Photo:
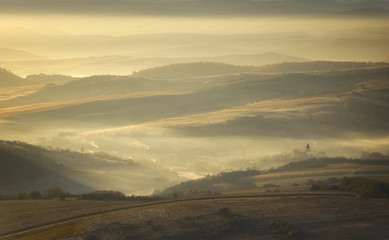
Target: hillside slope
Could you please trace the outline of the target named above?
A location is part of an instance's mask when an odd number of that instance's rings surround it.
[[[0,88],[9,87],[20,86],[26,84],[26,83],[23,78],[20,77],[5,69],[1,68],[0,69]]]
[[[388,73],[388,67],[379,69],[353,70],[319,74],[313,73],[294,73],[278,75],[268,77],[249,74],[229,77],[230,81],[187,91],[180,91],[169,93],[161,93],[153,95],[90,102],[48,111],[33,113],[16,118],[23,122],[26,120],[34,122],[43,119],[48,122],[65,121],[102,125],[130,125],[153,121],[162,121],[154,124],[171,127],[177,127],[181,130],[196,128],[194,133],[215,134],[270,134],[284,131],[285,136],[291,133],[308,133],[313,134],[324,133],[330,135],[345,128],[354,131],[363,131],[367,129],[381,131],[386,125],[388,116],[385,110],[388,106],[385,96],[387,90],[386,77]],[[209,118],[209,123],[204,124],[197,121]],[[334,128],[331,133],[326,130],[330,125]],[[186,121],[194,124],[180,124]],[[305,127],[313,130],[303,131]]]
[[[0,144],[0,193],[4,194],[22,192],[29,192],[35,190],[41,191],[58,186],[68,191],[79,193],[92,190],[93,188],[85,185],[69,178],[69,177],[74,171],[57,163],[52,159],[44,156],[39,148],[29,145],[13,142],[7,142],[1,141]]]
[[[18,61],[37,60],[41,60],[46,58],[26,51],[16,49],[4,48],[0,48],[0,61]]]
[[[130,194],[142,192],[151,192],[156,188],[162,188],[183,179],[164,169],[152,169],[141,165],[130,160],[125,160],[101,152],[93,154],[89,153],[80,153],[62,149],[50,148],[44,148],[21,142],[0,141],[0,194],[7,194],[21,192],[29,192],[35,190],[41,191],[58,186],[72,193],[83,193],[98,189],[118,190]]]
[[[239,167],[242,160],[248,163],[252,159],[261,159],[266,152],[290,151],[314,142],[318,151],[337,156],[347,154],[357,158],[364,147],[383,153],[387,152],[388,124],[388,114],[389,68],[384,65],[380,67],[364,63],[314,63],[321,71],[274,73],[246,72],[197,77],[195,70],[184,79],[166,79],[152,80],[130,76],[97,76],[73,79],[66,83],[50,85],[32,94],[0,102],[1,131],[6,139],[19,139],[21,129],[27,142],[31,139],[43,145],[66,147],[78,152],[82,148],[87,152],[103,151],[124,159],[130,158],[147,163],[148,168],[168,169],[178,175],[159,181],[163,173],[146,181],[148,186],[153,185],[151,181],[169,183],[181,178],[176,176],[195,178]],[[280,166],[277,159],[268,166]],[[309,62],[297,67],[311,66]],[[112,173],[112,182],[118,181]],[[335,66],[339,70],[329,70]],[[175,75],[173,70],[168,74]]]
[[[374,62],[376,63],[368,62],[343,62],[321,61],[310,61],[308,62],[289,62],[273,64],[263,66],[255,68],[257,72],[258,71],[264,73],[269,73],[302,72],[310,72],[323,71],[346,70],[373,67],[388,67],[389,63],[383,62]]]
[[[225,64],[210,62],[197,62],[199,63],[176,64],[148,69],[137,72],[135,76],[153,79],[167,79],[171,80],[210,76],[217,75],[225,75],[235,73],[247,72],[252,70],[252,67],[235,66],[233,65]]]
[[[224,48],[220,51],[221,56],[213,57],[195,56],[200,52],[208,53],[213,51],[218,47],[214,46],[204,48],[192,46],[183,48],[166,50],[168,54],[162,53],[162,57],[156,57],[159,53],[150,53],[150,56],[136,57],[130,56],[116,55],[96,57],[73,58],[57,59],[46,59],[23,61],[14,61],[0,60],[0,66],[5,67],[22,76],[41,73],[48,74],[61,74],[77,76],[86,76],[107,74],[116,75],[128,75],[134,72],[166,65],[174,64],[206,62],[216,62],[220,63],[244,66],[261,66],[267,64],[271,64],[285,62],[299,62],[308,61],[307,59],[271,52],[255,54],[249,54],[235,55],[239,51],[232,52],[233,55],[224,55],[227,53]],[[183,52],[189,51],[193,53],[187,57],[183,56]],[[171,56],[172,51],[177,53]],[[197,47],[199,51],[196,51]]]

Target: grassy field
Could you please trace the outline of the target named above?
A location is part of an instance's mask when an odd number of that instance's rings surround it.
[[[67,199],[63,201],[55,199],[51,200],[24,200],[0,201],[0,234],[2,234],[24,228],[43,224],[63,219],[66,219],[74,216],[86,214],[99,211],[103,211],[120,208],[136,204],[136,202],[120,201],[115,202],[109,201],[108,202],[102,201],[92,201],[72,199]]]
[[[360,198],[346,191],[334,190],[325,190],[311,191],[309,181],[320,181],[336,177],[340,179],[344,176],[363,176],[383,180],[388,180],[387,166],[378,166],[347,164],[330,164],[325,167],[299,170],[263,173],[255,177],[256,185],[260,188],[243,191],[236,191],[207,197],[169,199],[168,201],[139,202],[125,201],[90,201],[73,199],[59,200],[32,200],[0,201],[0,239],[21,239],[25,240],[52,239],[104,240],[117,239],[123,240],[130,239],[248,239],[362,239],[387,239],[388,234],[387,225],[389,221],[389,198]],[[4,235],[12,232],[17,233],[13,235]],[[267,184],[274,187],[262,187]]]
[[[367,165],[356,164],[348,163],[343,163],[339,164],[329,164],[328,166],[319,168],[306,169],[295,171],[273,172],[263,173],[255,177],[256,186],[261,187],[267,184],[277,185],[281,187],[290,187],[292,184],[307,185],[309,180],[320,181],[326,180],[330,178],[338,178],[340,179],[344,177],[361,176],[380,180],[385,182],[389,182],[389,166]]]
[[[185,201],[131,209],[85,218],[72,222],[66,222],[17,236],[8,239],[154,239],[384,239],[387,235],[387,224],[389,217],[389,199],[362,199],[349,196],[321,196],[303,197],[299,196],[251,198],[198,200]],[[284,226],[286,230],[281,227],[274,230],[274,226]]]

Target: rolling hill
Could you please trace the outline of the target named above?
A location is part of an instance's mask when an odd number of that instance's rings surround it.
[[[93,116],[94,120],[87,118],[83,120],[99,121],[109,116],[116,116],[111,120],[122,122],[125,118],[130,122],[139,122],[211,112],[273,99],[308,99],[319,96],[324,96],[323,100],[337,94],[340,100],[331,104],[336,108],[343,108],[342,103],[346,104],[344,110],[361,113],[366,109],[370,111],[381,112],[380,108],[386,108],[385,102],[382,98],[386,88],[387,64],[315,62],[305,63],[288,63],[266,67],[264,71],[277,71],[282,68],[285,72],[294,71],[290,73],[272,74],[249,73],[251,67],[239,67],[230,65],[210,63],[201,63],[170,65],[140,72],[133,76],[94,76],[86,78],[72,79],[66,83],[47,86],[32,94],[10,100],[0,102],[3,107],[37,103],[43,104],[58,103],[62,101],[72,101],[69,106],[65,104],[63,108],[47,112],[41,110],[36,115],[45,115],[49,118],[56,117],[62,119],[70,114],[74,120],[80,115]],[[39,81],[47,81],[56,77],[42,75]],[[137,77],[137,75],[152,78],[163,78],[168,80],[153,80]],[[8,72],[3,72],[9,77],[11,76],[19,81],[24,80]],[[314,69],[306,73],[293,73],[305,69]],[[209,69],[205,73],[202,69]],[[311,72],[316,70],[325,72]]]
[[[369,140],[378,138],[375,151],[385,152],[388,132],[388,79],[389,69],[386,64],[330,62],[304,62],[270,66],[279,72],[261,72],[254,68],[212,63],[196,63],[167,66],[151,69],[149,78],[167,75],[156,80],[135,76],[96,76],[72,79],[44,86],[35,92],[16,98],[0,101],[1,130],[6,139],[22,139],[44,145],[65,146],[75,151],[84,148],[87,152],[103,151],[126,160],[130,155],[148,168],[169,170],[145,181],[147,186],[152,185],[152,181],[166,174],[174,174],[161,182],[166,184],[182,177],[197,178],[207,174],[229,170],[223,163],[228,161],[228,166],[239,166],[238,161],[256,162],[267,149],[288,151],[306,145],[308,141],[319,144],[322,151],[338,154],[346,143],[349,154],[358,155]],[[117,182],[113,173],[122,170],[117,168],[109,175],[111,182]],[[282,161],[276,160],[268,166],[278,166]],[[243,149],[253,153],[241,156]],[[208,69],[206,73],[198,74],[203,68]],[[176,72],[180,69],[186,69],[185,73]],[[43,75],[42,79],[51,78]],[[95,170],[94,177],[99,176]],[[304,72],[310,68],[315,70]]]
[[[309,61],[306,59],[273,52],[261,53],[257,54],[225,55],[225,51],[222,56],[198,57],[182,57],[182,50],[177,56],[172,57],[138,56],[138,57],[122,55],[114,55],[94,57],[80,58],[50,59],[46,59],[22,61],[12,61],[0,60],[0,66],[6,67],[19,75],[24,76],[41,73],[50,75],[57,74],[79,76],[85,76],[109,74],[114,75],[128,75],[134,72],[167,65],[174,64],[206,62],[215,62],[234,65],[247,66],[261,66],[267,64],[272,64],[286,62],[300,62]],[[190,51],[197,52],[192,47],[186,47],[183,51]],[[208,52],[211,50],[207,49],[202,51]]]
[[[1,68],[0,69],[0,88],[22,87],[35,85],[50,84],[58,83],[68,81],[74,80],[74,78],[70,76],[60,75],[50,75],[40,74],[30,75],[24,78],[21,77],[8,70]]]
[[[310,61],[308,62],[288,62],[284,63],[272,64],[256,68],[256,72],[257,71],[264,73],[275,73],[298,72],[311,72],[324,71],[345,70],[362,68],[375,67],[385,67],[389,66],[389,63],[385,62],[342,62],[320,61]]]
[[[19,118],[39,121],[43,118],[47,121],[65,121],[93,124],[114,125],[138,124],[146,122],[164,120],[164,125],[174,128],[173,118],[177,118],[177,127],[196,127],[196,117],[203,114],[203,119],[210,118],[209,128],[222,122],[223,132],[231,134],[245,127],[249,133],[251,127],[260,126],[270,133],[274,130],[288,133],[287,129],[295,129],[291,126],[296,125],[295,132],[299,132],[299,126],[317,126],[316,130],[325,131],[329,126],[334,125],[334,131],[341,130],[349,121],[356,124],[352,131],[362,130],[374,122],[384,123],[387,117],[383,110],[387,108],[387,103],[382,97],[386,87],[385,83],[388,68],[364,69],[318,73],[290,73],[267,76],[252,74],[242,74],[206,78],[211,84],[203,85],[203,80],[199,82],[201,87],[169,92],[155,92],[150,95],[132,95],[118,99],[109,99],[94,100],[57,109],[34,113]],[[124,77],[105,77],[101,76],[73,81],[65,85],[49,87],[39,93],[12,101],[34,102],[31,98],[37,95],[58,100],[115,94],[120,94],[147,90],[150,85],[158,89],[169,89],[170,85],[163,82],[159,85],[154,81]],[[193,116],[194,125],[179,124],[179,120],[189,119]],[[220,117],[220,121],[212,122],[212,116]],[[277,111],[273,109],[281,107],[286,109]],[[266,125],[266,120],[274,126]],[[383,125],[377,125],[377,129],[381,129]],[[375,78],[374,83],[368,80]],[[381,89],[373,89],[377,85]],[[246,121],[254,121],[251,125]],[[81,94],[87,91],[86,96]],[[310,133],[316,135],[316,131]],[[310,122],[315,125],[306,124]]]
[[[255,54],[239,55],[233,55],[225,56],[210,58],[209,61],[218,62],[229,64],[237,65],[250,66],[260,66],[270,64],[282,63],[287,62],[308,62],[308,59],[279,53],[275,52],[266,52],[264,53]]]
[[[83,153],[62,149],[50,147],[45,148],[21,142],[0,141],[0,194],[12,194],[20,192],[30,192],[36,190],[41,191],[55,187],[60,187],[72,193],[82,193],[91,191],[97,189],[115,189],[130,194],[142,192],[151,192],[156,188],[162,188],[183,179],[165,169],[154,169],[143,166],[130,160],[124,160],[120,158],[112,156],[102,152],[92,153]]]
[[[0,48],[0,61],[18,61],[37,60],[41,60],[46,59],[46,58],[29,52],[21,50],[16,49],[4,48]]]
[[[166,66],[158,67],[137,72],[135,76],[147,78],[152,79],[167,79],[172,80],[192,78],[219,75],[226,75],[235,73],[250,72],[252,69],[252,67],[241,67],[232,65],[210,62],[197,62],[199,63],[174,64]]]
[[[267,192],[278,191],[282,188],[286,189],[296,187],[299,189],[308,189],[315,183],[320,182],[325,186],[339,183],[343,177],[353,177],[373,179],[388,183],[388,179],[386,177],[389,172],[389,155],[374,156],[372,153],[371,157],[362,159],[354,159],[319,157],[303,153],[302,155],[288,163],[279,167],[260,171],[251,169],[219,173],[214,175],[208,175],[200,179],[186,181],[176,185],[166,188],[161,192],[161,196],[168,197],[187,197],[236,193],[245,193],[263,191]],[[365,184],[361,184],[361,189]]]
[[[9,87],[11,87],[25,85],[26,83],[23,78],[20,77],[5,69],[1,68],[0,69],[0,80],[1,78],[0,84],[0,88]]]
[[[79,192],[91,191],[93,188],[80,183],[68,177],[74,171],[59,164],[52,159],[45,157],[44,156],[38,147],[17,142],[10,142],[0,141],[0,156],[1,160],[0,177],[0,192],[3,194],[7,194],[21,192],[30,192],[36,190],[41,191],[58,186],[73,192]]]
[[[172,84],[168,82],[163,82],[146,79],[122,76],[111,76],[94,76],[77,79],[77,78],[62,84],[48,84],[38,91],[29,95],[7,101],[0,102],[0,105],[5,106],[24,104],[67,101],[82,99],[95,98],[111,96],[115,96],[126,95],[149,92],[149,93],[167,90],[172,90],[182,88],[186,84]],[[27,79],[35,79],[36,78],[42,81],[51,81],[57,77],[48,75],[47,77],[28,77]],[[68,77],[65,76],[62,78],[66,79]]]

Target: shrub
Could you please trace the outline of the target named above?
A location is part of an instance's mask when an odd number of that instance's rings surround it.
[[[224,207],[226,208],[221,208],[217,213],[217,215],[225,217],[231,217],[233,215],[231,211],[228,207]]]
[[[15,197],[16,200],[23,200],[27,199],[26,194],[22,192],[20,192],[16,194]]]
[[[41,193],[38,191],[31,191],[33,192],[29,193],[29,198],[34,199],[34,200],[37,199],[41,199],[42,197]]]
[[[314,191],[319,190],[321,190],[321,188],[319,184],[315,183],[311,185],[310,190]]]
[[[94,192],[82,194],[80,195],[80,199],[89,200],[127,200],[128,198],[122,193],[118,191],[96,191]]]
[[[348,190],[357,194],[362,197],[377,197],[388,196],[389,194],[389,184],[375,180],[361,177],[344,177],[340,183],[340,188],[343,189]]]
[[[84,237],[83,236],[83,240],[99,240],[101,239],[94,235],[89,234],[91,235],[88,235]]]
[[[303,239],[303,232],[299,229],[295,227],[288,224],[287,222],[283,221],[272,221],[268,226],[272,233],[275,234],[281,234],[286,236],[292,239]]]
[[[200,193],[198,189],[194,187],[190,188],[192,189],[187,190],[184,194],[184,196],[196,196],[200,195]]]
[[[317,182],[313,182],[313,184],[311,186],[310,190],[321,190],[328,189],[328,184],[326,182],[322,181],[315,181]]]
[[[58,198],[62,200],[64,200],[66,196],[66,192],[61,188],[60,187],[56,187],[54,188],[48,189],[43,192],[43,196],[45,199],[49,199]]]
[[[331,177],[327,179],[327,183],[332,184],[338,183],[342,180],[340,179],[335,177]]]
[[[327,189],[328,190],[340,190],[339,185],[329,185]]]
[[[228,235],[239,232],[243,226],[241,220],[234,213],[233,214],[229,208],[225,207],[226,208],[222,208],[216,212],[216,216],[217,215],[224,218],[224,222],[216,228],[211,231],[210,230],[207,234],[208,237],[215,237],[223,235]]]

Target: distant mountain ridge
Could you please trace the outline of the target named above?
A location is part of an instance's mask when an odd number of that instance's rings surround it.
[[[265,52],[267,53],[250,54],[213,56],[205,57],[136,57],[116,55],[110,56],[65,59],[33,60],[27,62],[23,61],[10,61],[0,60],[0,65],[7,68],[11,69],[16,73],[23,76],[28,75],[41,73],[49,75],[57,74],[79,76],[86,76],[107,74],[116,75],[128,75],[135,71],[143,71],[152,68],[174,64],[179,64],[205,62],[213,62],[243,66],[260,66],[268,64],[287,62],[301,62],[308,61],[308,59],[301,58],[274,52]]]
[[[134,76],[155,79],[169,79],[169,80],[190,78],[210,76],[231,74],[252,71],[253,67],[243,66],[238,66],[220,63],[210,62],[198,62],[195,63],[174,64],[140,71],[134,74]]]
[[[0,61],[22,61],[39,60],[43,60],[48,58],[46,58],[41,56],[25,51],[16,49],[4,48],[0,48]]]
[[[255,71],[266,73],[274,73],[297,72],[310,72],[321,71],[342,70],[359,68],[378,67],[385,67],[389,66],[389,63],[385,62],[355,62],[347,61],[343,62],[327,61],[308,61],[306,62],[287,62],[267,65],[255,68]]]
[[[263,53],[254,54],[238,55],[228,55],[219,57],[215,57],[208,59],[211,61],[224,63],[228,64],[239,65],[256,66],[260,66],[268,64],[273,64],[287,62],[306,62],[310,61],[309,59],[293,56],[279,53],[275,52],[267,52]]]

